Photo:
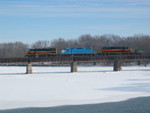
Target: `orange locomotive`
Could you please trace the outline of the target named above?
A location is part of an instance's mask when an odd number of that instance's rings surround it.
[[[29,49],[27,52],[26,57],[42,57],[55,56],[57,55],[57,49],[55,48],[37,48],[35,49]]]
[[[133,53],[133,49],[131,49],[127,47],[103,47],[100,52],[102,54],[129,54]]]

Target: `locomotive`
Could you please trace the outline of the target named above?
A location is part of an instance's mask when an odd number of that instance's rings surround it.
[[[118,54],[133,54],[134,51],[132,51],[134,50],[127,47],[103,47],[100,52],[102,54],[111,54],[111,55],[115,54],[113,55]]]
[[[109,55],[124,54],[134,54],[134,53],[133,49],[131,49],[127,47],[105,47],[101,48],[101,50],[96,52],[95,53],[94,48],[90,47],[85,47],[83,48],[67,48],[60,53],[58,53],[57,48],[43,48],[29,49],[27,52],[26,57],[42,57],[57,56],[95,56],[100,55],[98,56],[103,55]]]
[[[91,47],[86,47],[84,48],[67,48],[64,50],[62,50],[62,55],[72,55],[76,56],[85,55],[94,55],[94,49]]]
[[[42,57],[55,56],[57,55],[57,49],[55,48],[37,48],[35,49],[29,49],[27,52],[26,57]]]

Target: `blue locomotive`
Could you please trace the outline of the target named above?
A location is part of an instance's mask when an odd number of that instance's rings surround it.
[[[84,48],[67,48],[64,50],[62,50],[62,54],[65,55],[94,55],[95,53],[94,54],[94,49],[91,47],[86,47]]]

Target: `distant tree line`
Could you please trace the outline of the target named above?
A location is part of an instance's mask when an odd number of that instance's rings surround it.
[[[51,41],[46,40],[41,40],[37,41],[32,44],[25,44],[22,42],[4,43],[0,43],[0,58],[20,57],[24,57],[28,49],[33,48],[57,48],[60,53],[63,49],[67,48],[82,47],[92,47],[97,51],[101,49],[102,47],[111,46],[123,46],[127,47],[132,48],[139,51],[144,51],[149,52],[150,50],[150,35],[145,35],[141,34],[127,37],[122,37],[117,35],[111,34],[101,35],[91,36],[90,34],[86,34],[81,36],[77,39],[67,39],[61,38],[55,39]]]
[[[16,42],[12,43],[0,43],[0,58],[4,58],[17,57],[23,57],[24,56],[26,52],[29,47],[28,44],[25,44],[21,42]]]

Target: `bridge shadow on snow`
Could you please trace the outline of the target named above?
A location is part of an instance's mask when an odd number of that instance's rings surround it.
[[[150,71],[150,69],[126,69],[122,68],[122,71],[128,71],[132,72],[137,71]]]
[[[65,74],[70,73],[72,72],[33,72],[33,74],[56,74],[67,73]]]
[[[7,75],[5,76],[10,75],[14,76],[17,75],[27,75],[24,73],[0,73],[0,76],[5,75],[3,76]]]
[[[111,72],[115,72],[112,70],[103,70],[99,71],[101,70],[97,71],[87,71],[89,70],[83,71],[82,70],[77,72],[82,73],[92,73],[96,72],[97,73],[101,72],[104,73]]]

